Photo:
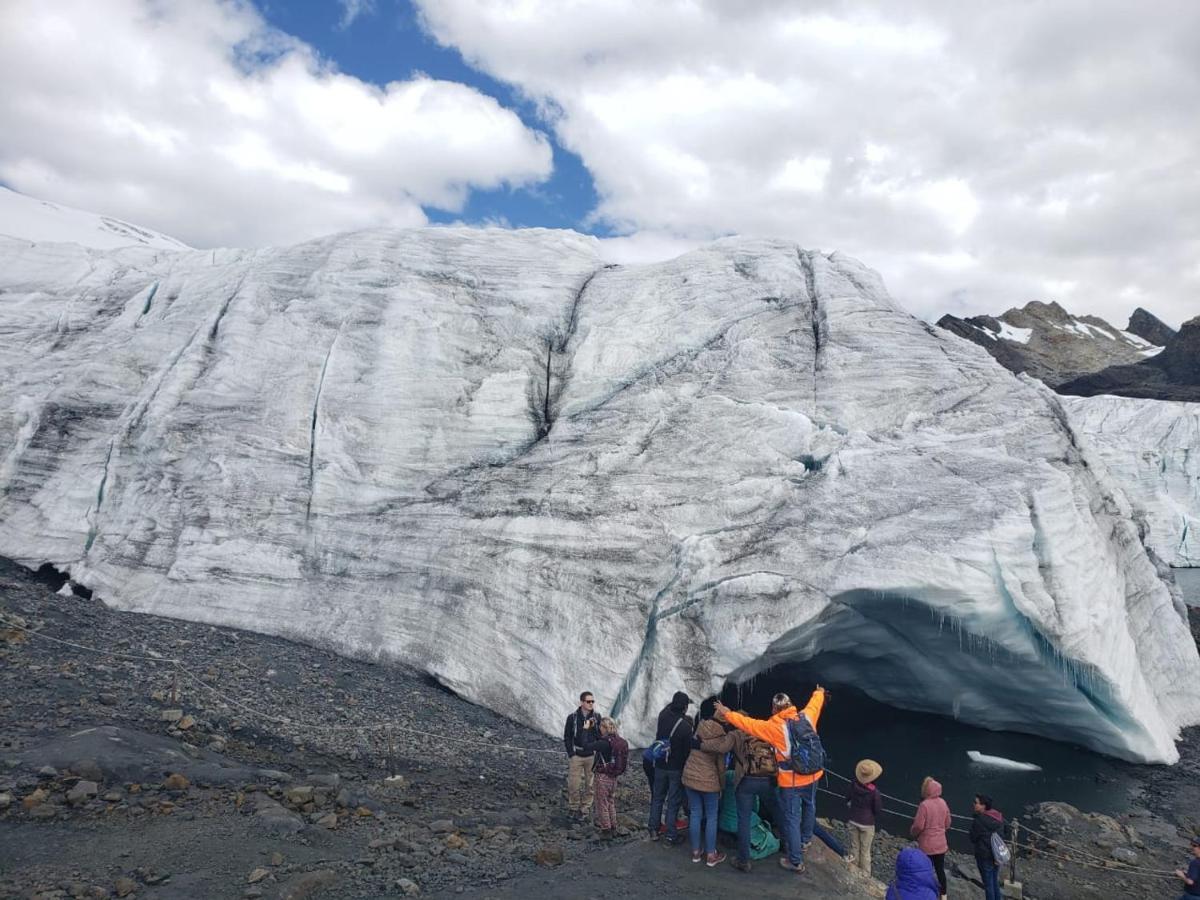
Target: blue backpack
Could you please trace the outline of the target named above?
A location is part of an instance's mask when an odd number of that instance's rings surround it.
[[[800,715],[797,719],[786,719],[786,734],[789,751],[787,760],[780,764],[781,768],[802,775],[813,775],[823,770],[825,765],[825,752],[819,736],[805,715]]]
[[[670,742],[676,730],[683,721],[683,716],[676,721],[667,738],[661,738],[656,740],[643,751],[643,758],[645,762],[655,765],[668,760],[670,753]]]

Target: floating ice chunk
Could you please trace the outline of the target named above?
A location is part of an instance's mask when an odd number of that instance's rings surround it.
[[[984,754],[979,751],[971,750],[966,752],[972,762],[984,766],[1013,771],[1034,772],[1041,771],[1041,767],[1035,764],[1013,760],[1002,757]]]

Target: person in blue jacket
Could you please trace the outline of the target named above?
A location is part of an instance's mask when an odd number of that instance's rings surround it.
[[[895,867],[895,876],[889,884],[886,894],[886,900],[939,900],[940,887],[932,863],[927,855],[915,847],[905,847],[898,856]]]

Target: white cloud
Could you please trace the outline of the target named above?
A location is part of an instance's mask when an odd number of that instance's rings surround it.
[[[667,0],[649,5],[628,0],[416,0],[428,31],[481,69],[520,88],[546,110],[561,143],[582,157],[601,196],[594,216],[621,231],[695,240],[731,232],[785,236],[810,247],[843,249],[879,269],[897,298],[919,314],[996,312],[1044,295],[1046,284],[1073,284],[1072,302],[1121,323],[1130,310],[1119,286],[1137,283],[1149,308],[1175,324],[1194,313],[1200,285],[1193,262],[1200,254],[1200,120],[1190,112],[1200,107],[1200,5],[1190,0],[1161,0],[1136,6],[1121,0],[1064,0],[1051,4],[947,4],[932,0],[822,0],[801,6],[782,0]]]
[[[344,30],[354,23],[361,16],[374,13],[375,9],[374,0],[338,0],[343,10],[339,24],[339,28]]]
[[[254,8],[238,0],[59,0],[5,0],[0,11],[0,121],[0,180],[25,193],[147,225],[197,246],[281,243],[360,226],[425,224],[424,205],[459,211],[471,189],[533,183],[548,177],[553,160],[548,142],[491,98],[467,86],[423,77],[376,87],[332,69],[305,44],[269,28]],[[368,4],[347,4],[357,16]]]

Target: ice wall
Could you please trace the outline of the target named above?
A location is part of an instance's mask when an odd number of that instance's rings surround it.
[[[1077,431],[1085,435],[1122,487],[1148,531],[1146,542],[1162,560],[1173,566],[1200,566],[1200,404],[1104,396],[1062,398]]]
[[[679,687],[697,695],[781,661],[818,658],[879,699],[992,725],[1066,738],[1130,759],[1173,761],[1177,729],[1200,720],[1200,663],[1181,611],[1157,577],[1126,501],[1047,388],[1004,371],[983,351],[898,310],[873,272],[844,256],[814,254],[781,242],[728,239],[665,264],[605,268],[590,240],[571,233],[441,230],[364,232],[274,250],[169,253],[0,242],[0,553],[33,564],[49,560],[120,607],[244,627],[414,664],[470,698],[554,733],[584,687],[644,740],[657,711]]]

